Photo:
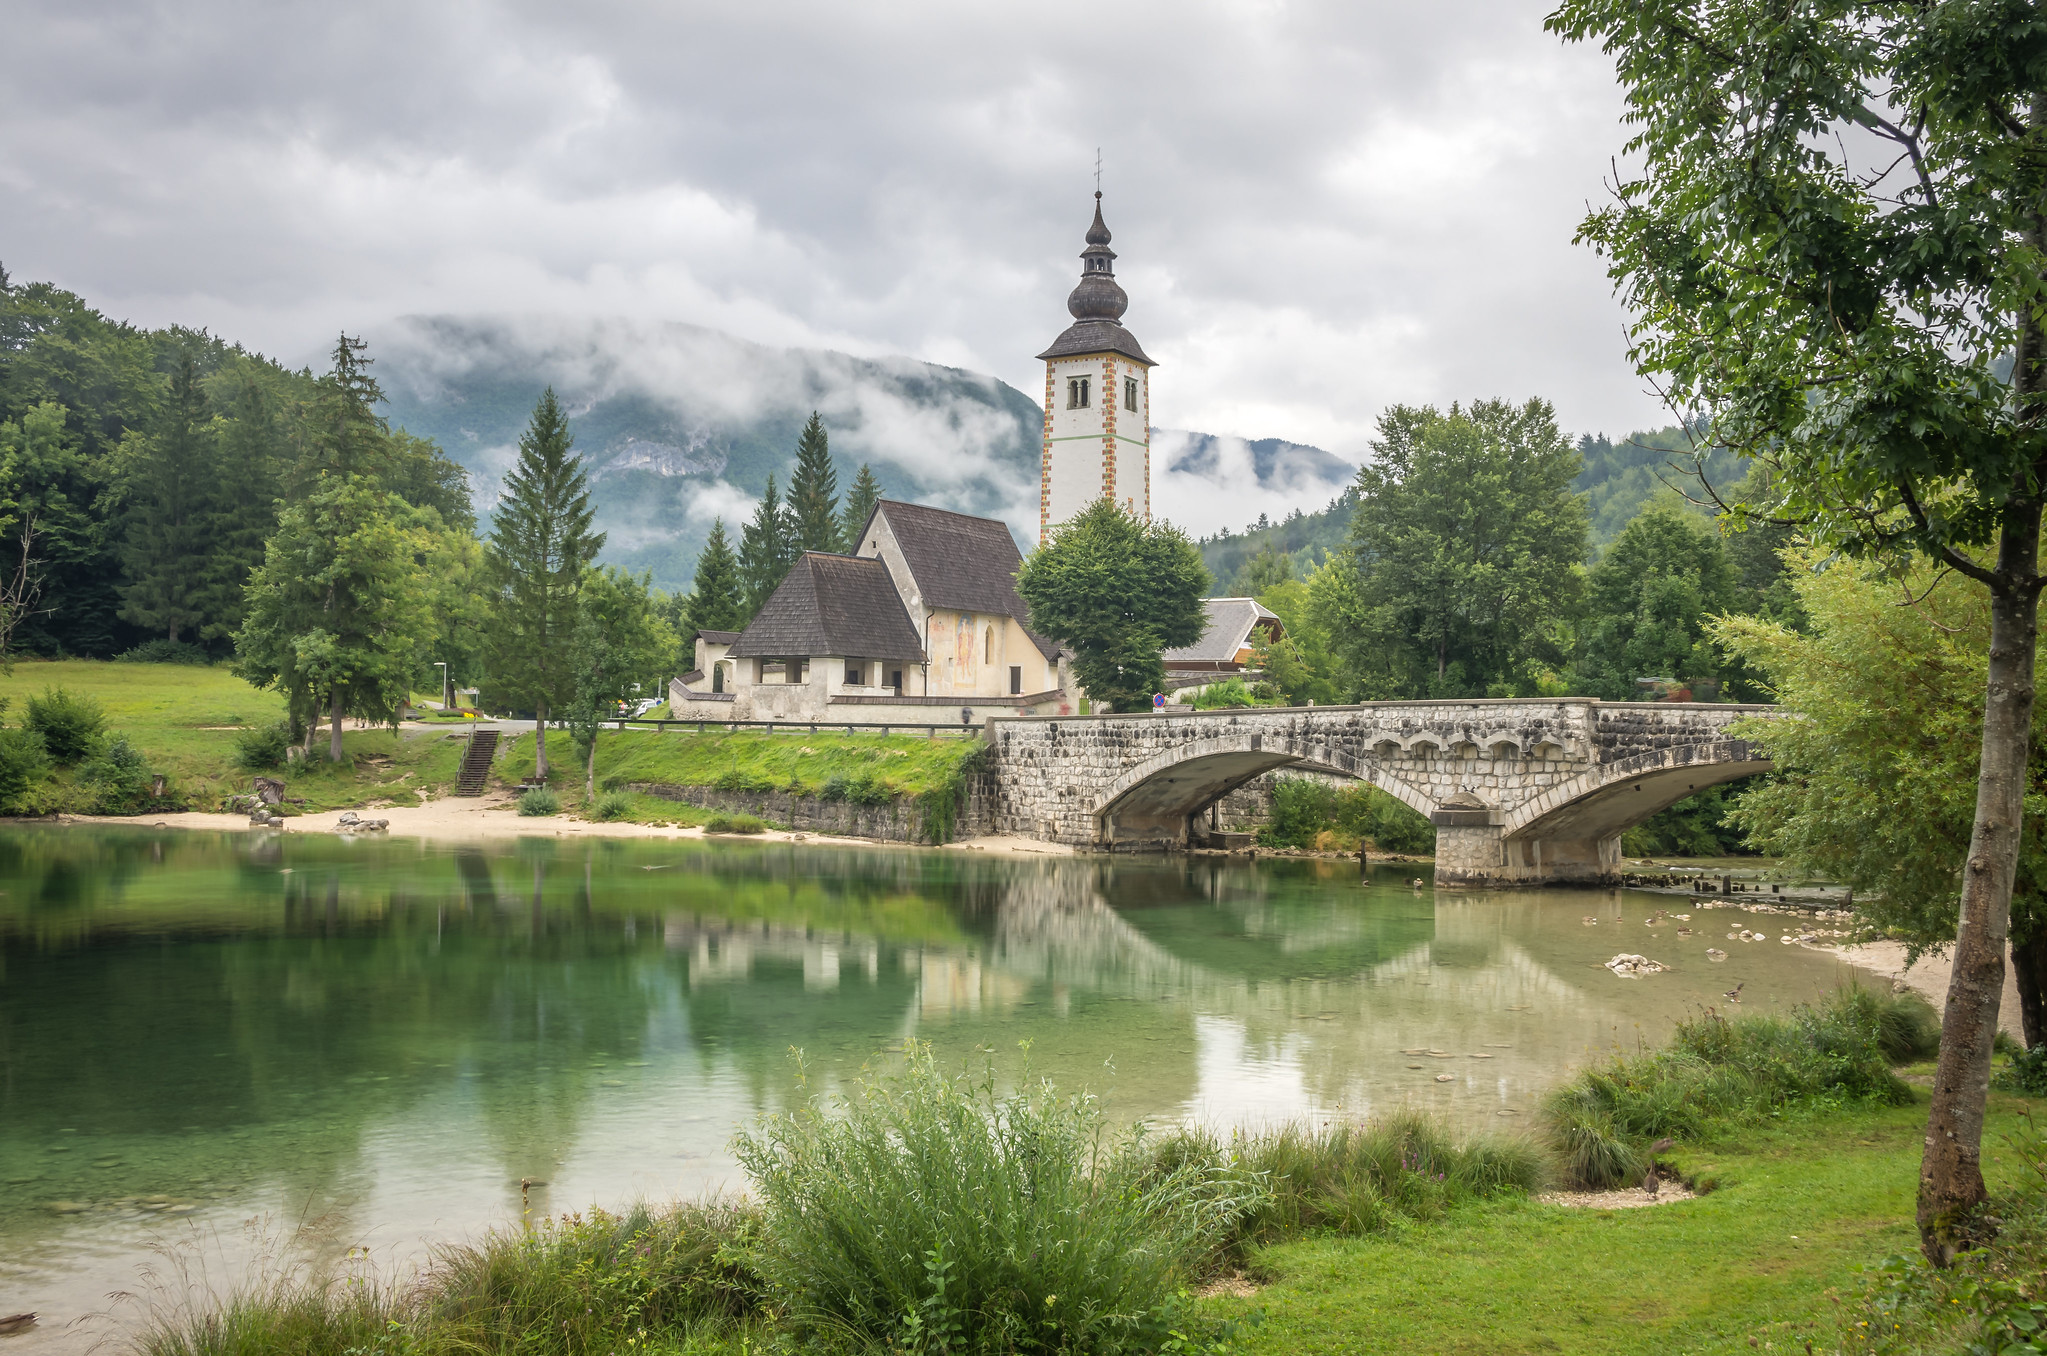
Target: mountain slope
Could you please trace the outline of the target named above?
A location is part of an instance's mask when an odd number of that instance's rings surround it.
[[[813,409],[824,417],[843,488],[863,461],[871,464],[886,494],[1035,526],[1042,411],[1029,397],[988,376],[906,359],[861,359],[830,351],[771,348],[689,325],[526,317],[406,317],[372,337],[391,422],[436,440],[469,471],[480,515],[495,506],[538,392],[550,383],[570,415],[577,448],[589,468],[606,562],[652,571],[658,586],[686,589],[697,553],[716,516],[736,532],[772,472],[785,485],[798,432]]]

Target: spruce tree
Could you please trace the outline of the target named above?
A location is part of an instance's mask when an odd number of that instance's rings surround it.
[[[542,394],[519,444],[519,462],[506,481],[506,494],[497,508],[487,551],[494,603],[490,637],[490,687],[502,698],[532,706],[536,723],[536,777],[547,778],[546,723],[550,710],[567,706],[575,690],[574,642],[582,577],[604,541],[604,534],[590,531],[594,514],[581,458],[571,455],[572,439],[567,420],[550,386]]]
[[[717,520],[697,560],[692,589],[686,612],[686,622],[690,634],[682,637],[686,645],[698,630],[733,631],[740,629],[746,621],[739,563],[732,551],[722,519]]]
[[[840,521],[840,533],[844,551],[857,554],[868,519],[881,498],[881,488],[868,464],[862,463],[854,481],[846,495]]]
[[[738,560],[746,618],[754,616],[784,578],[797,553],[788,512],[782,506],[772,473],[753,519],[743,530]]]
[[[827,435],[819,414],[814,411],[798,439],[796,468],[791,478],[787,501],[795,552],[806,550],[838,552],[844,549],[839,519],[836,474],[831,461]]]
[[[127,508],[121,559],[128,582],[122,590],[121,617],[177,642],[181,632],[197,632],[204,620],[203,562],[209,548],[207,520],[213,494],[215,429],[190,351],[183,353],[153,427],[146,433],[131,434],[121,448],[121,483]]]

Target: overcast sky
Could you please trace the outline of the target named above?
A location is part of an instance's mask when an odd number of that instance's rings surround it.
[[[1356,460],[1387,403],[1545,395],[1570,429],[1618,432],[1668,421],[1624,359],[1623,317],[1596,258],[1569,239],[1623,139],[1609,64],[1541,32],[1541,2],[1394,3],[852,4],[521,3],[0,0],[9,78],[0,83],[0,259],[17,280],[55,280],[118,318],[203,325],[294,363],[316,360],[337,329],[371,330],[403,313],[518,311],[686,320],[767,342],[911,355],[993,373],[1029,392],[1043,388],[1035,355],[1061,330],[1089,212],[1097,145],[1131,328],[1160,363],[1152,412],[1161,426],[1311,442]]]

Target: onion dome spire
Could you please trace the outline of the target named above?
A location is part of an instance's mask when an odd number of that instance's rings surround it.
[[[1083,261],[1083,277],[1069,297],[1068,306],[1070,314],[1078,320],[1096,320],[1119,321],[1127,309],[1128,296],[1114,279],[1113,264],[1116,254],[1108,247],[1112,236],[1102,217],[1101,192],[1097,189],[1094,219],[1085,237],[1088,246],[1080,256]]]

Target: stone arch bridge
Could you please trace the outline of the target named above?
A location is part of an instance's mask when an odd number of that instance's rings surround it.
[[[1235,710],[1159,715],[990,719],[985,734],[995,754],[985,808],[990,828],[1053,841],[1106,848],[1183,846],[1202,835],[1197,820],[1219,798],[1269,771],[1289,767],[1353,777],[1379,787],[1428,817],[1437,828],[1437,881],[1447,884],[1500,885],[1547,880],[1595,883],[1618,876],[1621,832],[1699,790],[1769,769],[1769,761],[1729,729],[1738,719],[1776,713],[1773,706],[1688,703],[1607,703],[1589,698],[1375,703],[1342,707]]]

